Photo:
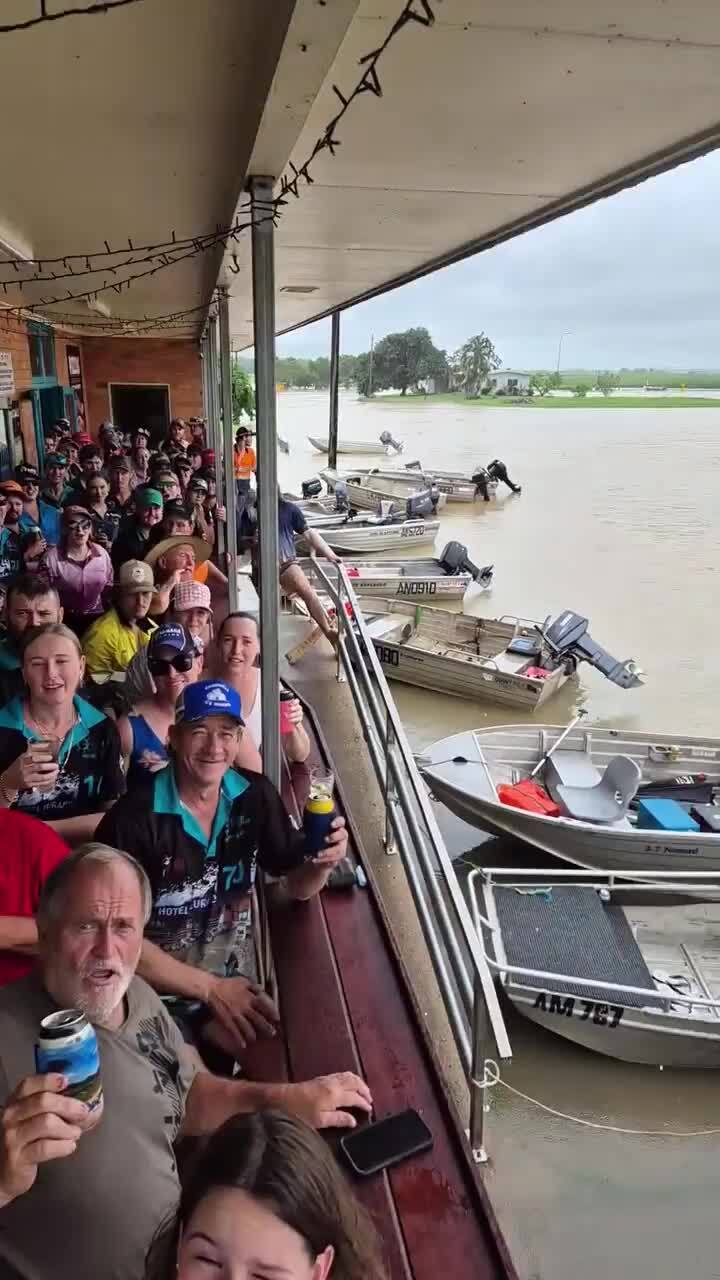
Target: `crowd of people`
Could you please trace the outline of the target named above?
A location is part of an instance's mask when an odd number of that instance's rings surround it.
[[[228,611],[227,565],[217,552],[225,516],[202,420],[174,421],[156,450],[143,428],[126,437],[105,423],[97,439],[70,434],[64,420],[47,432],[44,474],[25,464],[0,485],[0,582],[4,595],[0,666],[0,1275],[11,1280],[69,1280],[85,1274],[124,1280],[277,1275],[295,1280],[380,1280],[384,1272],[376,1237],[316,1129],[350,1127],[373,1106],[362,1078],[346,1071],[292,1084],[254,1078],[251,1046],[278,1033],[279,1012],[262,983],[254,889],[258,870],[280,880],[289,899],[306,900],[321,891],[348,849],[345,822],[336,816],[321,851],[310,858],[278,791],[262,774],[260,639],[254,614]],[[80,1010],[93,1026],[99,1043],[104,1107],[100,1123],[68,1089],[65,1075],[37,1071],[33,1052],[42,1019],[60,1009]],[[333,637],[321,605],[295,560],[293,537],[307,531],[298,507],[280,512],[281,576]],[[285,758],[302,766],[312,751],[300,702],[287,690],[277,690]],[[252,543],[254,452],[247,432],[237,438],[234,479],[244,533]],[[177,1150],[196,1137],[206,1141],[180,1187]],[[332,560],[333,552],[319,539],[314,548]]]

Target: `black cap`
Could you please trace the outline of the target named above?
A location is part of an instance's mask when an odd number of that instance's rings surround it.
[[[92,458],[98,457],[102,458],[102,452],[98,446],[94,444],[82,446],[79,451],[79,459],[81,463]]]
[[[36,467],[30,464],[20,464],[15,471],[15,477],[21,484],[29,482],[39,484],[39,473]]]
[[[169,501],[164,504],[163,513],[163,518],[172,517],[178,519],[183,519],[190,520],[191,516],[185,505],[181,502],[177,501]]]

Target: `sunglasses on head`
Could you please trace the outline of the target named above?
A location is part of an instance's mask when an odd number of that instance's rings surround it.
[[[192,668],[193,660],[193,655],[189,653],[179,653],[172,659],[168,660],[157,658],[148,658],[148,668],[152,676],[162,676],[169,675],[171,668],[180,673],[187,672]]]

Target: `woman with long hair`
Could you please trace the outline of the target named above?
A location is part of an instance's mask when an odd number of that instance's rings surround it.
[[[260,1277],[282,1275],[283,1280],[387,1280],[376,1232],[365,1210],[360,1206],[324,1140],[303,1121],[283,1112],[271,1110],[233,1116],[207,1142],[185,1182],[178,1211],[151,1248],[145,1280],[230,1280],[235,1276]]]
[[[258,752],[262,746],[260,656],[260,641],[257,617],[251,613],[239,611],[227,615],[217,632],[214,672],[217,677],[227,683],[239,693],[246,727],[243,739],[251,739]],[[297,697],[284,701],[281,723],[283,748],[286,760],[301,763],[307,760],[311,748],[309,738],[304,728],[302,707]]]
[[[168,762],[168,740],[170,727],[175,723],[175,712],[177,700],[187,685],[198,680],[202,672],[202,652],[190,633],[178,623],[167,623],[159,626],[153,634],[146,651],[148,672],[153,686],[153,694],[139,700],[128,714],[119,719],[118,728],[128,771],[128,786],[132,787],[136,781],[165,767]]]
[[[109,554],[105,548],[92,541],[93,521],[89,509],[79,505],[70,505],[63,508],[60,543],[57,547],[49,547],[45,555],[36,562],[37,569],[45,574],[58,592],[68,625],[80,635],[105,611],[113,583],[113,569]]]
[[[77,694],[85,673],[85,662],[77,636],[62,623],[52,623],[28,633],[22,649],[22,673],[26,691],[10,700],[0,711],[0,808],[17,809],[48,822],[69,844],[91,839],[103,814],[125,789],[119,736],[114,722]]]

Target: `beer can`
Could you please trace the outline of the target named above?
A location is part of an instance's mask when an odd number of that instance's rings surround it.
[[[68,1082],[64,1093],[86,1104],[94,1122],[100,1118],[103,1106],[103,1094],[100,1070],[99,1049],[95,1030],[81,1010],[67,1009],[51,1014],[41,1020],[40,1029],[35,1048],[36,1069],[38,1074],[58,1073],[65,1076]]]

